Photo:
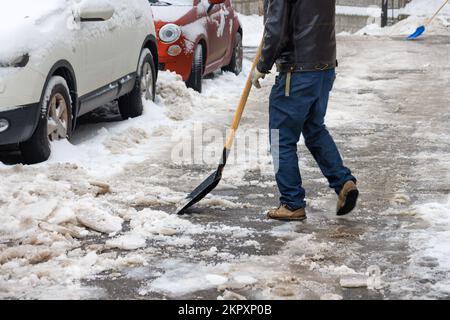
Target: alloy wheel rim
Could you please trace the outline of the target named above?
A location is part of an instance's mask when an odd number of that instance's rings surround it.
[[[143,66],[141,80],[141,89],[142,95],[145,99],[146,100],[152,100],[153,98],[153,76],[150,63],[146,62]]]
[[[67,137],[68,129],[68,125],[69,117],[67,103],[65,99],[62,94],[58,93],[54,94],[50,101],[48,114],[47,129],[48,137],[50,141],[54,141],[63,139]]]

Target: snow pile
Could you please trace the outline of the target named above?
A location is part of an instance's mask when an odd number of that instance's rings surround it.
[[[191,89],[187,89],[185,84],[180,76],[173,72],[164,72],[160,74],[157,84],[157,93],[158,91],[160,102],[167,108],[166,114],[170,119],[177,120],[185,120],[190,117],[195,107],[195,103],[198,102],[198,93]]]
[[[157,84],[157,104],[145,100],[143,116],[123,121],[86,125],[74,132],[72,142],[65,141],[59,141],[52,143],[52,151],[51,158],[45,163],[36,166],[45,167],[49,164],[66,163],[76,164],[86,170],[92,176],[104,177],[116,174],[121,171],[129,162],[139,162],[154,154],[158,146],[164,146],[170,139],[180,120],[189,120],[195,109],[202,110],[205,105],[204,98],[196,92],[187,88],[181,77],[173,73],[161,72]],[[159,144],[150,138],[156,135],[161,137]]]
[[[147,247],[147,240],[163,242],[167,245],[182,247],[192,245],[193,241],[190,236],[204,231],[203,227],[192,223],[175,215],[147,209],[139,212],[131,208],[124,209],[98,195],[110,189],[105,187],[106,183],[96,181],[90,182],[84,171],[73,165],[54,165],[44,174],[39,172],[39,168],[18,166],[13,169],[0,169],[2,180],[0,191],[0,267],[0,298],[24,296],[43,299],[44,288],[53,288],[57,285],[64,285],[69,292],[78,285],[78,280],[100,272],[135,264],[142,265],[147,262],[134,251]],[[122,255],[117,252],[106,252],[107,248],[133,251]],[[124,233],[120,233],[124,228],[125,221],[129,223],[129,230]],[[94,243],[88,239],[95,239]],[[64,289],[61,298],[65,295]]]
[[[400,10],[400,13],[405,14],[418,16],[429,17],[434,14],[439,7],[443,4],[443,0],[413,0]],[[450,15],[450,4],[448,4],[441,10],[441,15]]]
[[[443,2],[440,0],[413,0],[412,2],[408,3],[406,7],[400,10],[399,9],[399,14],[404,14],[409,15],[409,17],[390,27],[380,28],[379,24],[372,24],[363,28],[356,33],[358,35],[394,36],[399,35],[410,35],[415,31],[417,27],[426,23],[427,19],[431,17]],[[438,16],[427,28],[427,34],[449,34],[450,18],[450,6],[448,3]]]
[[[145,266],[148,262],[143,252],[154,252],[153,243],[159,247],[192,248],[195,243],[194,238],[199,233],[216,233],[223,232],[233,237],[250,237],[253,231],[244,228],[215,225],[202,226],[163,211],[146,209],[139,212],[131,206],[173,205],[186,195],[163,186],[167,176],[159,163],[167,161],[165,154],[171,146],[170,139],[175,132],[189,135],[193,124],[198,121],[213,122],[226,126],[238,99],[249,68],[249,62],[245,61],[243,74],[237,77],[231,73],[225,73],[212,80],[204,80],[204,94],[199,94],[187,88],[181,78],[172,73],[161,72],[158,83],[156,103],[146,101],[143,116],[125,121],[84,124],[75,131],[71,142],[63,141],[52,143],[52,156],[47,162],[31,166],[8,166],[0,163],[0,174],[2,181],[0,188],[0,298],[17,297],[46,298],[56,291],[61,298],[95,297],[102,295],[101,291],[80,286],[80,281],[98,273],[133,266]],[[130,178],[126,168],[146,160],[144,166],[155,168],[155,175]],[[220,207],[236,207],[232,201],[211,196],[208,201]],[[234,258],[229,252],[219,252],[220,258]],[[228,92],[225,100],[222,92]]]
[[[376,24],[371,24],[367,26],[356,32],[356,35],[362,35],[385,36],[404,36],[412,34],[416,29],[416,28],[425,23],[424,17],[411,16],[406,19],[400,21],[394,25],[389,27],[381,28]],[[446,26],[441,20],[435,19],[427,28],[426,34],[448,34],[449,30]]]
[[[429,224],[428,228],[411,230],[410,237],[411,246],[416,249],[411,258],[411,272],[421,278],[434,279],[429,290],[434,293],[437,292],[448,295],[450,292],[450,248],[448,244],[450,243],[450,196],[446,202],[436,202],[420,205],[415,208],[419,217],[425,220]],[[435,280],[444,277],[438,281]]]
[[[422,17],[427,19],[431,17],[442,4],[443,2],[440,0],[414,0],[406,5],[406,7],[400,10],[400,13],[404,14],[417,16]],[[436,18],[436,20],[440,20],[443,25],[450,28],[450,4],[447,3]]]

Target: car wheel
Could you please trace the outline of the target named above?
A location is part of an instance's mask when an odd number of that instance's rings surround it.
[[[238,75],[242,72],[243,58],[243,52],[242,37],[240,33],[237,33],[235,39],[235,43],[231,59],[230,64],[222,68],[223,71],[227,71],[232,72],[237,75]]]
[[[198,44],[195,51],[193,60],[191,73],[187,81],[186,82],[187,87],[191,88],[198,92],[202,93],[202,88],[203,66],[203,49],[201,44]]]
[[[27,141],[20,144],[20,149],[24,163],[31,164],[42,162],[48,159],[51,153],[50,142],[68,138],[71,132],[72,116],[71,100],[67,83],[64,78],[57,76],[53,76],[49,81],[44,94],[45,99],[41,107],[42,111],[38,121],[37,127],[31,138]]]
[[[156,71],[152,54],[150,50],[146,48],[142,51],[137,74],[137,79],[134,87],[132,91],[118,99],[118,104],[121,115],[123,119],[133,118],[142,115],[143,109],[143,99],[150,101],[155,101],[156,77]]]

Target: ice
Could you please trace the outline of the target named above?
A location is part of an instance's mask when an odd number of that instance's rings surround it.
[[[360,288],[367,287],[368,279],[367,275],[363,275],[353,274],[354,275],[349,275],[345,276],[340,279],[340,285],[345,288]]]
[[[327,293],[323,295],[320,298],[320,300],[341,300],[344,298],[340,295],[331,293]]]
[[[103,210],[93,207],[88,204],[83,204],[77,208],[77,220],[83,225],[89,228],[106,234],[115,233],[121,230],[122,228],[123,219],[119,217],[113,215],[107,211]]]
[[[249,275],[243,274],[239,274],[239,273],[233,275],[233,279],[237,282],[246,285],[250,285],[255,284],[258,280],[253,277]]]
[[[228,280],[228,278],[226,277],[214,274],[208,274],[205,276],[207,281],[211,283],[211,284],[217,286],[226,283]]]
[[[135,250],[146,246],[146,241],[144,237],[138,235],[132,234],[126,234],[116,238],[106,241],[106,246],[112,248],[116,248],[126,250]]]

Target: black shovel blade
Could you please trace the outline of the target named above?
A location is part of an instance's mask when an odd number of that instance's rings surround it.
[[[192,206],[201,200],[214,189],[219,184],[222,174],[217,171],[212,174],[204,181],[193,191],[186,197],[184,201],[177,209],[176,214],[180,215],[184,214],[185,210]]]
[[[201,200],[213,190],[217,187],[222,177],[222,173],[226,163],[227,158],[229,153],[227,149],[224,149],[221,162],[217,170],[213,173],[205,180],[193,191],[192,191],[176,209],[176,214],[180,215],[184,214],[186,210]]]

